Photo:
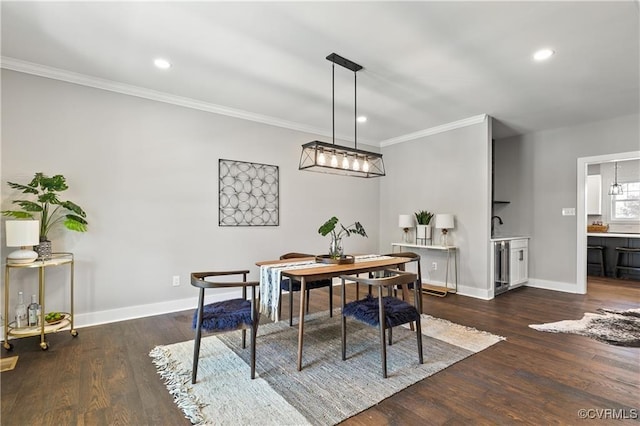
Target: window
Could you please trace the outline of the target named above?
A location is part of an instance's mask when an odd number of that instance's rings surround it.
[[[612,220],[623,221],[640,220],[640,181],[632,182],[621,183],[623,192],[621,195],[617,195],[611,196],[611,216]]]

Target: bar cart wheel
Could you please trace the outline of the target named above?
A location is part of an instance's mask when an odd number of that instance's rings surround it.
[[[71,333],[72,337],[77,337],[78,335],[78,334],[77,330],[73,329],[70,333]]]
[[[44,351],[48,350],[49,347],[47,342],[44,342],[40,343],[40,346],[43,351]]]
[[[9,343],[5,341],[3,344],[4,349],[8,351],[12,351],[13,349],[13,344]]]

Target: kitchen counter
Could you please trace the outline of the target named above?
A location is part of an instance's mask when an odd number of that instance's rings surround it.
[[[604,232],[602,233],[587,233],[587,236],[592,237],[605,237],[626,238],[640,238],[640,233],[618,233]]]
[[[528,236],[505,236],[503,237],[497,236],[495,237],[490,239],[491,242],[502,241],[507,241],[523,239],[530,239],[530,237]]]

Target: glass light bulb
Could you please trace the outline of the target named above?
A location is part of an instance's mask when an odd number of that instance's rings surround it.
[[[344,154],[342,162],[342,168],[344,169],[348,169],[349,167],[349,162],[346,154]]]
[[[353,162],[352,167],[354,171],[358,171],[360,170],[360,166],[357,157],[356,157]]]
[[[318,157],[318,164],[323,165],[327,164],[326,163],[326,159],[325,155],[323,151],[320,151],[320,153]]]
[[[333,153],[331,157],[331,167],[338,167],[338,162],[337,157],[335,153]]]
[[[364,159],[362,170],[365,172],[369,172],[369,164],[366,158],[365,157],[365,161]]]

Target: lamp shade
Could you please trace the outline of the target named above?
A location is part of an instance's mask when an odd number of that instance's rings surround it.
[[[448,214],[436,214],[435,219],[435,227],[441,229],[450,229],[454,228],[454,216],[455,215],[451,214],[446,213]]]
[[[9,247],[22,247],[31,246],[39,244],[39,220],[11,220],[5,222],[6,245]],[[10,264],[24,264],[34,262],[38,256],[35,251],[23,248],[15,251],[8,254],[7,261]]]
[[[6,223],[6,245],[9,247],[20,247],[40,244],[39,243],[39,220],[8,220]]]
[[[414,227],[414,221],[412,216],[403,214],[399,215],[399,219],[398,226],[401,228],[409,228]]]

